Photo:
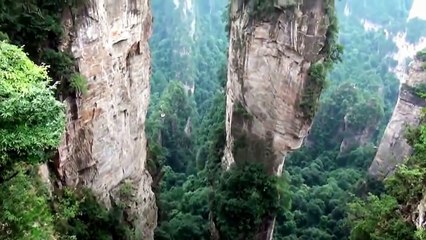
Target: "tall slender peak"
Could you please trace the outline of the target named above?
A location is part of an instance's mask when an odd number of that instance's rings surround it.
[[[63,48],[69,48],[76,59],[79,71],[88,81],[88,93],[68,97],[65,101],[67,105],[67,126],[55,165],[62,184],[73,187],[79,186],[88,187],[108,206],[116,204],[119,199],[120,187],[131,186],[133,199],[128,203],[128,215],[134,216],[133,224],[143,235],[143,239],[153,239],[153,232],[156,225],[157,211],[154,194],[151,189],[152,180],[147,170],[146,164],[147,152],[144,128],[150,93],[149,79],[150,75],[150,53],[148,43],[151,33],[152,18],[149,0],[91,0],[85,8],[75,12],[70,11],[65,15],[64,22],[68,34],[64,39]]]
[[[316,107],[323,85],[326,72],[333,56],[335,40],[335,32],[334,1],[320,0],[291,1],[281,0],[266,2],[252,0],[248,1],[232,0],[230,6],[230,40],[228,66],[226,118],[226,136],[227,142],[222,163],[225,169],[240,161],[257,162],[263,163],[270,174],[280,175],[282,171],[286,154],[300,147],[308,133]]]
[[[369,169],[369,174],[379,180],[382,180],[394,172],[398,166],[403,163],[406,158],[412,153],[412,149],[407,140],[406,135],[408,127],[417,127],[421,120],[422,114],[422,110],[426,105],[426,100],[419,96],[419,89],[426,84],[426,73],[422,59],[417,58],[410,64],[407,77],[406,82],[401,85],[397,103],[395,107],[391,118],[387,126],[374,159]]]
[[[234,165],[240,166],[250,163],[261,164],[268,175],[281,175],[283,169],[285,156],[290,152],[299,148],[308,134],[321,92],[324,86],[327,73],[334,61],[340,59],[341,48],[336,44],[337,24],[334,12],[334,1],[320,0],[316,1],[310,0],[273,0],[269,1],[249,0],[232,0],[230,4],[228,75],[226,90],[226,143],[222,165],[226,171]],[[275,222],[274,212],[263,217],[260,224],[256,228],[255,239],[263,240],[272,239]]]

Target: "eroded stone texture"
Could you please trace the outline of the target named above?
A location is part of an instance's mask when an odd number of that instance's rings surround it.
[[[426,106],[426,102],[422,99],[413,94],[411,88],[422,83],[426,83],[426,74],[423,70],[420,62],[413,62],[410,67],[409,74],[406,83],[401,86],[397,103],[390,121],[387,126],[375,157],[369,169],[369,174],[380,180],[385,178],[394,171],[398,164],[403,163],[405,158],[411,154],[412,149],[408,144],[404,136],[407,126],[418,126],[421,114],[421,109]]]
[[[231,5],[231,20],[228,71],[226,124],[227,142],[223,164],[226,169],[239,159],[233,154],[235,144],[242,136],[249,141],[244,148],[253,152],[244,155],[248,160],[263,162],[272,174],[281,174],[283,165],[283,158],[288,152],[299,148],[307,134],[311,124],[311,119],[305,119],[299,106],[303,93],[308,83],[308,70],[312,63],[319,61],[324,57],[321,53],[326,41],[326,34],[329,24],[329,19],[326,13],[326,1],[300,1],[296,7],[286,8],[286,1],[281,1],[284,6],[277,6],[278,15],[271,20],[259,20],[250,14],[250,1],[232,0]],[[246,113],[235,110],[238,103]]]
[[[118,200],[115,193],[126,180],[133,184],[136,198],[141,202],[132,206],[132,210],[140,217],[134,221],[143,233],[143,239],[152,239],[157,218],[154,192],[150,189],[152,180],[146,168],[146,140],[144,132],[145,119],[149,101],[150,54],[148,40],[151,34],[152,19],[149,0],[91,0],[87,8],[78,15],[71,16],[65,24],[72,27],[68,43],[64,43],[72,52],[77,61],[80,73],[88,79],[88,94],[84,96],[70,97],[66,99],[68,120],[65,135],[59,150],[59,158],[56,164],[58,173],[63,183],[69,186],[84,186],[90,188],[109,206]]]

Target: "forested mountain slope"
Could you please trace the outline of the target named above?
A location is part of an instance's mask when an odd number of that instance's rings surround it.
[[[146,131],[148,135],[150,154],[150,168],[153,176],[159,210],[159,226],[156,231],[156,239],[209,239],[209,197],[210,189],[207,183],[207,175],[209,171],[206,164],[217,141],[221,141],[217,135],[223,131],[225,114],[223,86],[225,82],[227,38],[225,30],[226,8],[227,1],[191,1],[153,0],[154,30],[150,45],[153,53],[152,93]]]
[[[175,19],[172,23],[181,24],[181,31],[168,31],[173,25],[154,25],[154,40],[161,35],[156,36],[155,28],[161,28],[158,33],[165,34],[160,42],[152,41],[154,64],[153,86],[158,83],[169,82],[166,87],[159,87],[157,91],[164,91],[158,100],[152,99],[148,130],[154,159],[156,163],[154,176],[164,177],[159,186],[158,192],[162,220],[157,233],[159,239],[178,239],[191,236],[198,239],[206,239],[213,233],[213,238],[230,239],[244,239],[248,238],[267,239],[271,236],[274,214],[286,202],[287,196],[279,197],[285,189],[285,182],[271,173],[279,174],[283,156],[278,148],[297,148],[299,144],[285,137],[273,139],[275,148],[261,142],[276,138],[265,131],[266,139],[254,140],[247,134],[247,146],[241,136],[236,140],[241,142],[237,148],[227,136],[225,164],[227,170],[231,165],[229,148],[244,152],[240,161],[232,170],[223,172],[220,164],[224,143],[224,103],[223,84],[226,78],[224,66],[220,64],[220,58],[225,51],[222,44],[226,40],[221,29],[217,29],[217,9],[224,10],[211,3],[202,5],[199,1],[174,2],[158,5],[154,2],[154,17],[162,18],[158,22],[164,22],[166,18],[161,12],[167,4],[169,14],[167,18]],[[249,114],[253,109],[274,109],[288,103],[288,111],[293,111],[294,120],[289,119],[282,136],[297,134],[303,139],[311,121],[327,70],[338,55],[334,40],[336,35],[333,23],[333,2],[323,2],[316,4],[289,3],[275,7],[273,3],[230,1],[230,27],[231,43],[228,73],[232,74],[227,83],[227,117],[232,110],[235,116],[233,124],[237,123],[237,113],[252,119],[262,117]],[[287,68],[279,68],[268,55],[268,51],[275,51],[280,59],[288,61],[288,66],[295,64],[287,84],[294,85],[297,90],[290,100],[285,98],[274,103],[268,101],[269,88],[259,85],[245,86],[254,91],[245,99],[252,102],[251,111],[241,100],[233,106],[228,104],[239,94],[236,88],[231,88],[236,82],[234,72],[240,74],[240,81],[245,81],[241,71],[247,71],[248,82],[262,82],[256,77],[255,70],[261,75],[270,72],[270,87],[285,88],[285,83],[280,87],[278,80]],[[312,40],[306,32],[291,39],[283,39],[284,30],[302,23],[302,17],[292,21],[290,16],[309,16],[309,23],[301,24],[298,28],[303,29],[307,26],[316,31]],[[216,39],[198,35],[202,30],[215,28]],[[192,63],[174,67],[174,59],[192,59]],[[263,49],[260,44],[279,40],[284,42]],[[258,62],[246,70],[242,70],[244,60]],[[183,69],[200,74],[181,78]],[[278,54],[285,47],[294,48],[295,53]],[[267,123],[254,124],[266,129],[276,120],[272,119]],[[283,29],[273,24],[278,20],[288,25]],[[264,96],[265,103],[257,102],[253,94],[259,97]],[[313,43],[317,40],[317,45],[304,49],[303,44]],[[265,35],[269,28],[277,33],[270,36]],[[206,114],[205,108],[212,106],[212,112]],[[243,21],[248,21],[248,25],[236,26]],[[210,72],[203,66],[207,62],[210,66]],[[211,71],[212,67],[217,67],[218,74]],[[178,53],[171,46],[180,46]],[[258,29],[259,33],[249,34],[254,29]],[[235,188],[241,188],[243,192],[237,193]],[[210,104],[215,92],[214,105]],[[165,166],[158,163],[160,157]],[[196,65],[198,53],[200,64]],[[245,50],[244,45],[253,47]],[[320,24],[316,25],[315,20],[320,20]],[[302,76],[296,77],[298,70]],[[243,131],[236,126],[235,131]],[[266,159],[268,153],[272,161]],[[221,47],[223,52],[215,51]],[[181,197],[184,201],[176,202]],[[199,30],[201,24],[205,29]],[[200,47],[207,44],[208,48]]]
[[[380,195],[369,195],[356,200],[350,206],[349,220],[352,226],[351,239],[426,239],[424,224],[425,205],[424,188],[425,171],[424,162],[425,158],[424,125],[425,110],[426,102],[425,98],[424,85],[426,82],[426,73],[424,68],[426,57],[426,52],[423,50],[416,55],[416,59],[410,66],[409,74],[406,84],[401,87],[400,98],[397,107],[389,125],[394,125],[395,116],[400,115],[404,107],[408,106],[412,109],[406,113],[406,126],[403,127],[405,131],[401,133],[405,139],[401,138],[395,140],[395,145],[407,144],[412,147],[412,153],[405,151],[404,162],[396,166],[391,175],[388,175],[384,181],[385,191]],[[383,158],[384,161],[391,161],[395,159]],[[385,135],[384,142],[388,140]],[[393,153],[397,153],[392,148]]]

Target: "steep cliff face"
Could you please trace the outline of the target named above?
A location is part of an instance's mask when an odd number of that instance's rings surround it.
[[[134,224],[143,231],[144,239],[153,239],[153,233],[156,223],[156,211],[155,198],[151,188],[152,179],[146,168],[146,140],[144,132],[145,118],[149,101],[150,54],[148,40],[151,34],[151,23],[150,0],[92,0],[87,7],[78,13],[71,13],[66,14],[64,23],[69,31],[62,47],[70,49],[77,61],[80,73],[88,79],[88,94],[66,98],[68,121],[56,164],[57,171],[63,184],[70,186],[85,186],[91,189],[109,206],[119,200],[117,192],[123,184],[132,184],[136,201],[129,203],[129,211],[136,217]]]
[[[410,67],[406,83],[401,85],[400,91],[397,103],[390,121],[387,126],[375,157],[369,169],[369,174],[379,179],[383,179],[394,171],[398,164],[402,163],[406,157],[410,155],[412,149],[408,144],[404,135],[408,126],[416,126],[419,124],[421,113],[421,109],[426,106],[426,101],[417,96],[413,91],[413,87],[416,87],[417,85],[426,83],[426,74],[422,68],[422,63],[418,61],[414,61]]]
[[[300,147],[309,130],[312,120],[301,107],[304,94],[310,94],[310,84],[314,84],[308,75],[311,64],[324,60],[323,50],[327,40],[327,30],[330,24],[330,20],[327,11],[331,3],[327,1],[276,1],[272,11],[267,17],[258,17],[259,9],[255,9],[254,1],[232,0],[230,8],[230,39],[228,69],[226,117],[226,134],[227,142],[223,164],[225,168],[229,168],[234,162],[245,161],[263,163],[270,174],[280,174],[284,163],[283,159],[287,153]]]

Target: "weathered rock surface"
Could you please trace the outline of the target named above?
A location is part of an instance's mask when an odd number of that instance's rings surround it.
[[[329,24],[329,19],[326,13],[326,1],[305,1],[295,7],[285,8],[279,11],[278,15],[273,21],[257,20],[250,12],[250,1],[243,1],[233,0],[231,4],[231,20],[228,71],[226,124],[227,142],[223,164],[226,169],[240,158],[253,157],[253,161],[265,162],[270,172],[277,174],[281,173],[283,164],[283,158],[288,152],[299,148],[307,134],[311,124],[311,119],[304,118],[300,106],[300,101],[307,84],[309,84],[308,71],[312,63],[319,61],[323,58],[321,53],[326,41],[326,34]],[[234,146],[243,135],[249,141],[247,146],[242,150],[245,154],[235,151]]]
[[[330,20],[327,14],[328,1],[323,0],[287,1],[276,1],[275,8],[269,19],[256,17],[253,8],[254,1],[232,0],[230,7],[230,40],[228,66],[227,97],[226,110],[226,145],[222,165],[227,170],[232,164],[240,162],[254,162],[263,163],[270,174],[281,174],[284,162],[284,158],[287,153],[300,147],[309,130],[312,119],[306,117],[300,106],[303,94],[309,84],[308,70],[313,63],[323,60],[324,56],[322,52],[327,40],[327,31],[330,24]],[[262,224],[257,239],[271,239],[274,222],[273,218],[267,218]]]
[[[426,101],[420,98],[413,93],[412,88],[421,83],[426,83],[426,74],[421,67],[421,63],[416,61],[411,64],[406,83],[401,86],[397,103],[390,121],[387,126],[375,157],[369,169],[369,174],[378,179],[383,179],[385,178],[394,171],[398,164],[403,163],[405,158],[411,154],[412,149],[408,144],[404,136],[407,126],[418,126],[421,114],[421,109],[426,106]]]
[[[150,54],[148,40],[151,34],[152,19],[149,0],[91,0],[86,8],[77,15],[69,14],[64,23],[69,29],[69,39],[65,39],[64,46],[70,49],[77,61],[80,73],[88,79],[88,94],[66,98],[68,120],[64,137],[59,150],[59,155],[56,167],[63,184],[70,186],[83,186],[91,188],[107,206],[118,200],[115,193],[124,182],[130,182],[133,186],[135,196],[140,202],[132,205],[132,210],[138,218],[134,222],[143,233],[143,239],[153,239],[153,231],[156,225],[157,213],[154,194],[151,189],[152,180],[146,168],[146,140],[144,132],[145,119],[149,101]]]

